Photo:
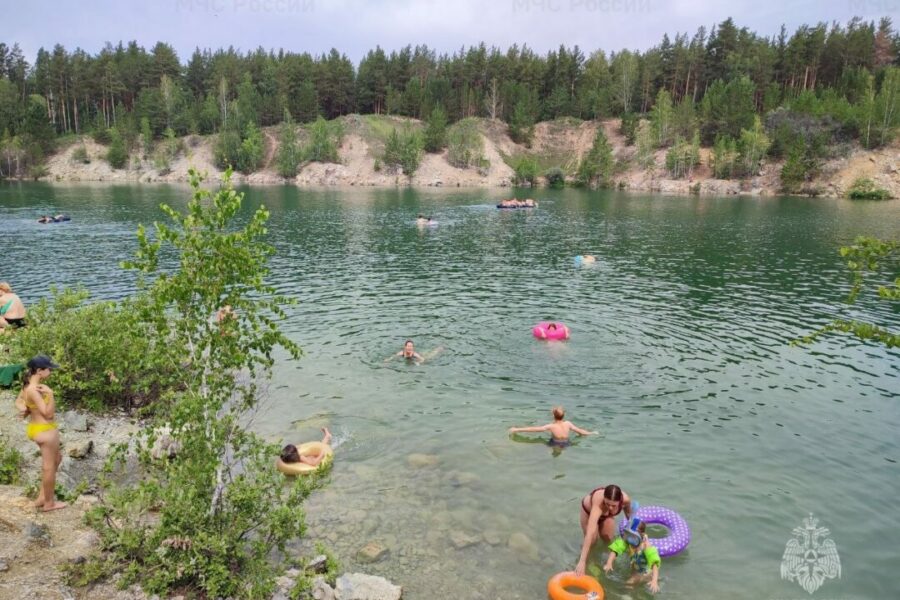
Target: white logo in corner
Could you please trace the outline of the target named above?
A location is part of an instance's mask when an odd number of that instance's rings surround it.
[[[795,581],[811,595],[828,579],[840,578],[841,574],[840,558],[833,540],[828,539],[829,529],[822,527],[817,527],[818,521],[811,512],[809,518],[803,519],[803,526],[794,528],[792,532],[795,537],[787,542],[781,564],[781,578],[790,581]]]

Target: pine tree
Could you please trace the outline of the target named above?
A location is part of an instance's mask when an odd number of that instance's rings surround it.
[[[440,152],[447,144],[447,116],[442,106],[437,105],[432,111],[427,123],[424,136],[424,151],[433,153]]]

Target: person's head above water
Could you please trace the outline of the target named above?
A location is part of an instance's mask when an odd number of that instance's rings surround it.
[[[609,512],[617,512],[621,506],[623,501],[623,493],[620,487],[611,483],[610,485],[605,486],[602,503],[603,507]]]
[[[561,406],[557,406],[552,409],[553,418],[557,421],[562,421],[565,417],[565,409]]]
[[[553,330],[557,329],[557,324],[555,323],[549,323],[548,326],[548,330]]]
[[[413,341],[408,339],[404,342],[403,352],[405,356],[412,356],[414,352],[414,345]]]
[[[285,463],[295,463],[300,462],[300,458],[299,453],[295,445],[291,444],[287,444],[283,449],[280,456],[281,460]]]

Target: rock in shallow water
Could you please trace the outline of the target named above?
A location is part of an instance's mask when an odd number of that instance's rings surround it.
[[[359,573],[344,574],[337,580],[335,588],[335,600],[400,600],[402,593],[402,588],[383,578]]]
[[[362,563],[371,563],[379,561],[389,553],[388,548],[378,542],[372,541],[367,544],[358,551],[357,556],[357,560]]]
[[[424,468],[436,466],[439,462],[439,458],[437,455],[414,453],[407,456],[407,463],[410,468]]]
[[[538,562],[538,547],[528,536],[520,532],[516,532],[511,535],[508,542],[508,546],[516,555],[519,560],[523,562]]]

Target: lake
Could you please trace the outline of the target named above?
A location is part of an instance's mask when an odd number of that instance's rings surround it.
[[[660,598],[804,598],[810,595],[779,574],[786,545],[811,512],[841,555],[841,578],[824,581],[814,599],[884,598],[896,596],[892,542],[900,533],[895,501],[900,493],[900,353],[835,335],[808,347],[791,347],[789,341],[844,313],[898,325],[899,309],[866,299],[851,311],[842,305],[850,280],[837,248],[861,234],[900,239],[900,202],[859,202],[825,199],[736,197],[667,197],[609,192],[535,190],[537,210],[496,210],[504,190],[303,190],[292,187],[245,188],[247,211],[263,202],[271,211],[272,285],[298,300],[282,327],[306,352],[300,362],[279,361],[255,428],[267,438],[307,442],[326,424],[336,436],[336,460],[330,484],[307,501],[309,537],[334,549],[344,569],[383,575],[404,586],[404,598],[545,598],[548,577],[574,567],[580,549],[579,502],[585,492],[615,482],[643,505],[660,504],[676,509],[691,524],[693,539],[688,551],[662,561]],[[120,298],[133,290],[134,279],[117,265],[134,251],[136,225],[160,219],[159,202],[184,207],[189,189],[179,186],[0,184],[1,280],[8,280],[29,305],[47,294],[49,285],[83,285],[97,298]],[[547,424],[557,403],[578,426],[601,431],[556,454],[536,435],[507,435],[509,426]],[[608,598],[648,598],[647,590],[627,588],[624,559],[612,575],[601,577]],[[568,343],[534,340],[531,327],[540,320],[563,320],[573,332]],[[420,352],[444,349],[419,366],[387,360],[409,337]],[[373,541],[390,550],[379,563],[359,564],[356,551]],[[39,214],[71,214],[69,224],[38,225]],[[595,254],[597,264],[576,268],[573,255]],[[435,227],[416,227],[416,213],[434,216]]]

